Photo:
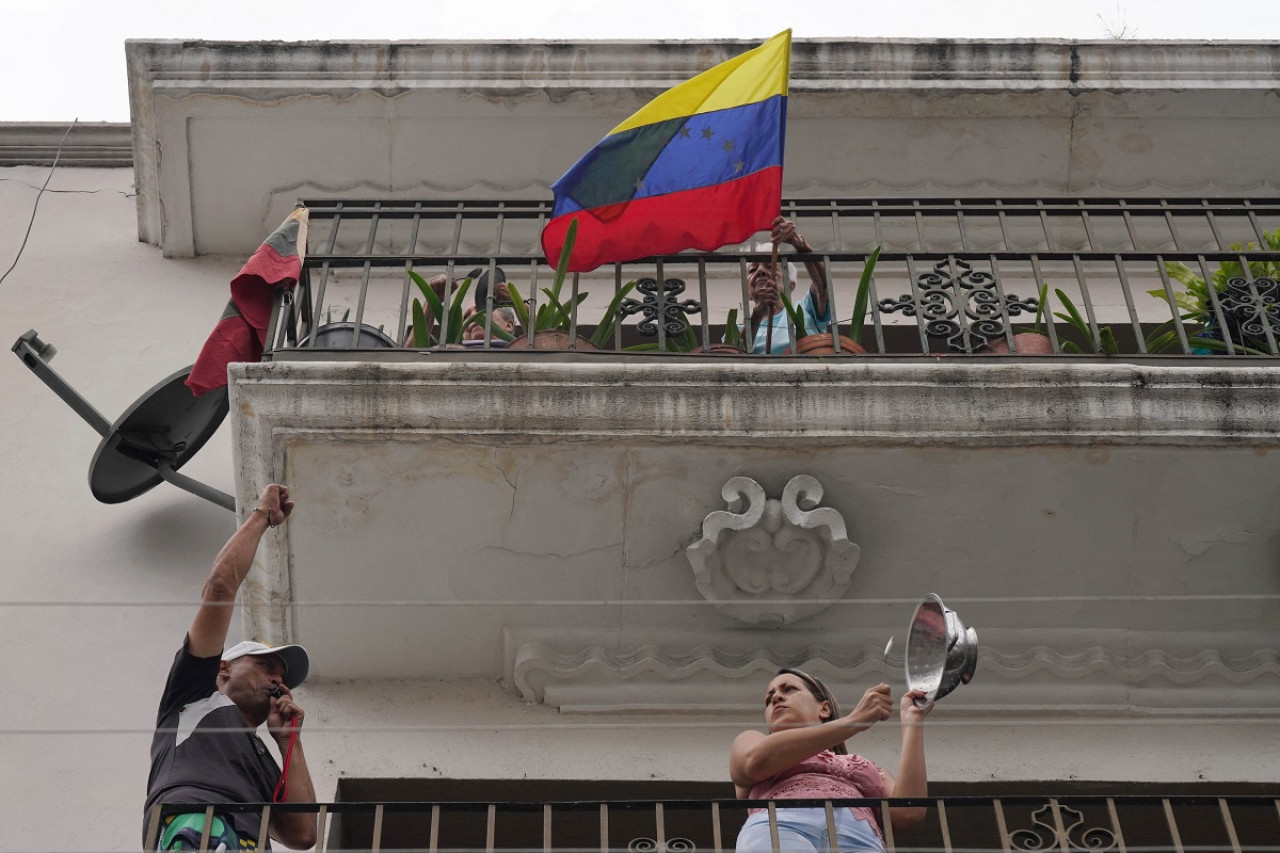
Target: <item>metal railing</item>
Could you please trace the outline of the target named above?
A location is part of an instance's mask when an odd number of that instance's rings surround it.
[[[153,849],[165,815],[204,810],[208,827],[214,813],[247,812],[255,815],[264,834],[274,811],[316,812],[319,824],[317,852],[332,849],[451,851],[598,851],[602,853],[688,853],[731,850],[749,809],[766,810],[774,851],[779,850],[778,812],[792,806],[822,809],[831,837],[836,809],[862,807],[878,818],[886,851],[1041,851],[1135,851],[1182,853],[1193,850],[1229,853],[1280,849],[1280,799],[1264,796],[1073,796],[941,797],[910,799],[744,801],[711,800],[514,803],[456,802],[410,802],[247,805],[194,807],[156,806],[149,815],[146,849]],[[910,828],[894,828],[890,810],[902,807],[923,809],[923,819]]]
[[[785,260],[817,264],[830,284],[831,350],[847,349],[849,335],[871,354],[974,354],[1028,351],[1023,332],[1039,333],[1045,352],[1090,355],[1280,354],[1280,199],[1032,199],[790,199],[782,207],[815,249],[807,255],[784,251]],[[547,303],[553,269],[544,262],[539,237],[550,213],[548,201],[350,201],[305,200],[310,212],[310,245],[299,287],[279,296],[266,349],[276,358],[311,349],[389,349],[410,345],[417,291],[407,272],[444,276],[440,296],[450,306],[467,271],[479,268],[493,278],[500,269],[517,289],[531,318]],[[732,310],[749,341],[752,334],[746,264],[770,256],[767,242],[726,247],[716,252],[658,256],[569,276],[557,302],[566,308],[559,324],[571,349],[712,350],[724,340]],[[438,350],[461,344],[457,316],[431,317],[429,347]],[[864,296],[868,308],[860,328],[851,329],[861,271],[876,246],[882,251]],[[490,320],[500,299],[491,287],[480,311],[485,331],[469,347],[504,348]],[[617,325],[589,346],[583,335],[614,319]],[[631,282],[638,282],[619,307],[610,303]],[[808,277],[791,272],[798,300]],[[797,331],[788,316],[787,329],[793,341]]]

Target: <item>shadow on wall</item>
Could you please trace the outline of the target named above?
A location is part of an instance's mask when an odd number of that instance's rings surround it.
[[[170,580],[180,573],[188,580],[184,566],[193,565],[201,568],[200,579],[235,528],[237,518],[231,513],[201,499],[188,495],[162,484],[154,493],[136,500],[156,504],[142,511],[129,514],[120,549],[110,562],[129,566],[145,573],[154,573]]]

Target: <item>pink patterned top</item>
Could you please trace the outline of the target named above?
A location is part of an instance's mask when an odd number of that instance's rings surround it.
[[[806,799],[879,798],[886,796],[883,771],[876,763],[857,755],[838,755],[829,750],[825,750],[755,785],[750,790],[750,799]],[[882,837],[879,810],[866,807],[849,807],[854,816],[868,821]]]

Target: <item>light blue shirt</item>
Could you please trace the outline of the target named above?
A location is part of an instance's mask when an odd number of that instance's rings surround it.
[[[791,348],[791,338],[785,310],[780,309],[771,317],[769,323],[761,323],[756,327],[752,353],[763,354],[765,350],[768,325],[772,325],[772,354],[782,354]],[[828,331],[830,322],[830,306],[828,302],[827,311],[821,318],[817,316],[813,297],[811,291],[798,303],[805,317],[805,330],[807,334],[818,334]]]

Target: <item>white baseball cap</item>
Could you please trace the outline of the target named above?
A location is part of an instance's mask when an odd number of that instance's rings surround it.
[[[243,641],[222,652],[222,661],[231,661],[244,656],[276,655],[281,659],[285,667],[283,682],[290,689],[295,688],[305,681],[309,672],[309,656],[301,645],[284,645],[276,647],[253,641]]]

